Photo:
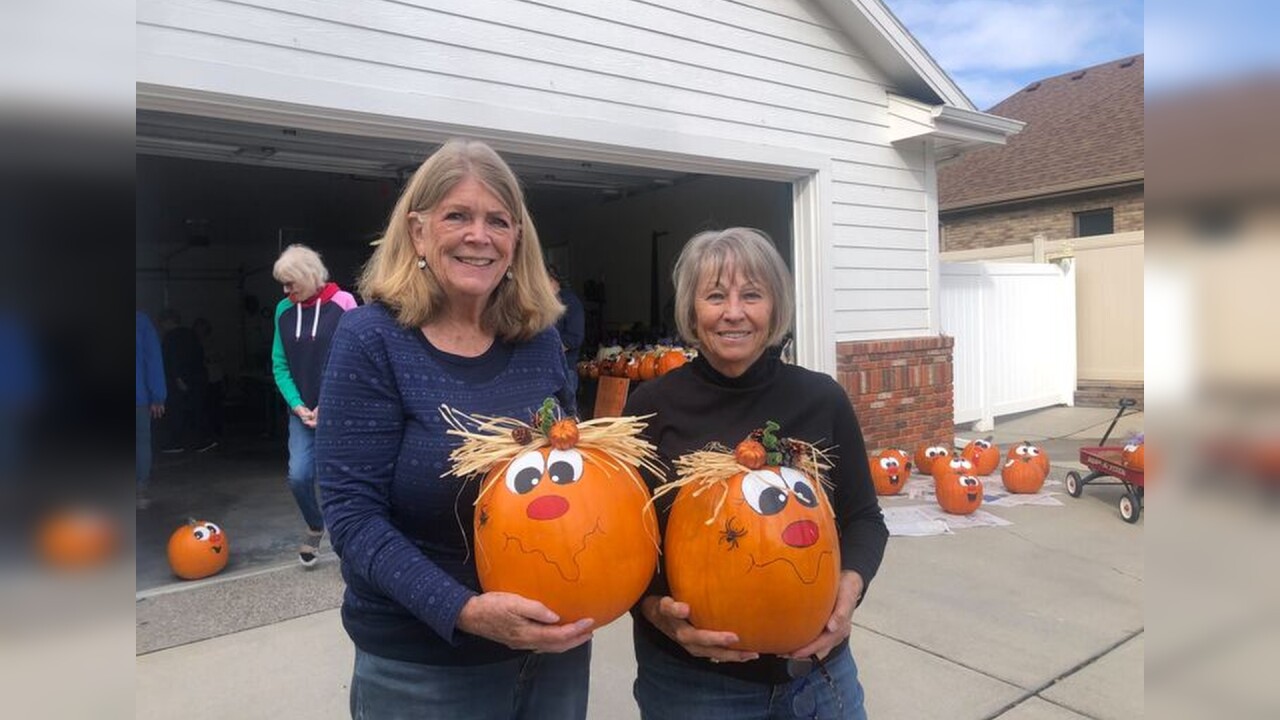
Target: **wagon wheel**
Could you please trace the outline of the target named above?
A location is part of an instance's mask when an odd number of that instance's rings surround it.
[[[1122,519],[1131,524],[1136,523],[1141,513],[1141,506],[1135,496],[1132,492],[1128,492],[1118,500],[1119,509]]]
[[[1066,475],[1065,482],[1065,486],[1068,494],[1074,498],[1078,498],[1082,495],[1083,487],[1079,473],[1075,471],[1069,471]]]

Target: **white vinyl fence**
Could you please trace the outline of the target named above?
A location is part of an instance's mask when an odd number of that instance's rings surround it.
[[[996,416],[1060,404],[1072,404],[1077,380],[1075,275],[1071,259],[1052,264],[972,262],[941,264],[940,320],[943,333],[954,337],[954,422],[972,422],[975,430],[990,430]]]

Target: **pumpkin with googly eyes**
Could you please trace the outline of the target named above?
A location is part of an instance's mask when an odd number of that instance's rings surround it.
[[[1139,471],[1144,471],[1145,467],[1145,443],[1132,443],[1124,446],[1122,450],[1122,464],[1129,469]]]
[[[1027,441],[1023,442],[1011,448],[1006,456],[1006,460],[1013,460],[1028,457],[1035,466],[1039,468],[1046,478],[1050,471],[1050,466],[1049,459],[1046,452],[1041,448],[1032,444]]]
[[[932,474],[936,484],[941,482],[945,478],[956,476],[972,475],[976,473],[972,462],[960,456],[952,456],[945,460],[939,459],[934,462]]]
[[[1001,456],[1000,448],[989,440],[981,439],[975,439],[966,445],[962,451],[961,456],[973,463],[973,471],[975,475],[984,476],[992,474],[1000,466]]]
[[[608,418],[581,424],[570,418],[558,418],[554,401],[547,402],[530,424],[504,418],[480,420],[480,430],[465,425],[474,419],[443,407],[442,414],[465,443],[451,455],[455,465],[450,473],[464,478],[481,469],[485,472],[474,508],[473,527],[475,563],[480,584],[486,592],[510,592],[542,603],[567,623],[590,617],[598,628],[614,620],[636,603],[648,585],[657,566],[659,530],[649,491],[636,469],[638,463],[651,467],[652,446],[638,437],[643,425],[634,418]]]
[[[1040,491],[1045,481],[1047,474],[1036,461],[1041,455],[1022,454],[1007,458],[1001,471],[1001,478],[1005,487],[1010,493],[1021,494],[1034,494]]]
[[[762,653],[788,653],[814,640],[822,631],[834,608],[840,572],[840,550],[832,508],[819,480],[813,474],[781,464],[742,466],[729,454],[724,461],[708,457],[719,453],[700,451],[675,462],[682,479],[661,488],[680,486],[669,513],[663,549],[665,566],[672,597],[690,606],[690,623],[701,629],[734,632],[740,640],[733,648]]]
[[[229,544],[225,534],[218,525],[209,521],[192,519],[185,525],[178,528],[171,534],[167,548],[167,555],[170,566],[175,575],[186,580],[200,579],[214,575],[226,567],[229,557]]]
[[[883,496],[895,495],[901,492],[910,476],[910,470],[905,459],[905,453],[899,450],[891,448],[882,451],[876,455],[869,458],[871,475],[877,494]]]
[[[968,515],[976,511],[982,503],[983,497],[983,485],[981,481],[972,475],[956,475],[952,474],[938,479],[936,486],[936,497],[939,505],[946,513],[958,515]]]
[[[950,449],[942,445],[921,445],[917,450],[914,457],[914,464],[917,470],[923,474],[932,475],[935,461],[940,459],[945,462],[952,454]]]

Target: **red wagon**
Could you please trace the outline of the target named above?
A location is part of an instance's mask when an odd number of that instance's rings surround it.
[[[1136,523],[1142,511],[1144,499],[1144,472],[1127,467],[1122,462],[1123,447],[1105,446],[1116,423],[1126,410],[1136,404],[1132,398],[1124,398],[1119,401],[1119,409],[1103,437],[1100,446],[1080,448],[1079,461],[1091,471],[1083,477],[1075,470],[1067,472],[1065,482],[1066,490],[1070,496],[1077,498],[1083,494],[1084,486],[1090,484],[1123,485],[1126,491],[1118,503],[1120,515],[1126,522]],[[1109,482],[1097,482],[1107,477]]]

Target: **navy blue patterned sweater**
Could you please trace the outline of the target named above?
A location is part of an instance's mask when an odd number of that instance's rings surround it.
[[[343,314],[333,340],[322,383],[316,453],[324,514],[347,586],[342,611],[345,629],[359,648],[379,656],[434,665],[474,665],[504,660],[522,653],[455,628],[462,605],[479,591],[473,558],[467,554],[472,542],[473,505],[480,483],[447,477],[449,452],[461,442],[447,433],[438,409],[443,403],[467,413],[528,418],[546,397],[559,396],[567,385],[560,340],[553,327],[525,343],[511,345],[507,362],[487,381],[441,360],[418,328],[402,328],[387,307],[374,303]]]

